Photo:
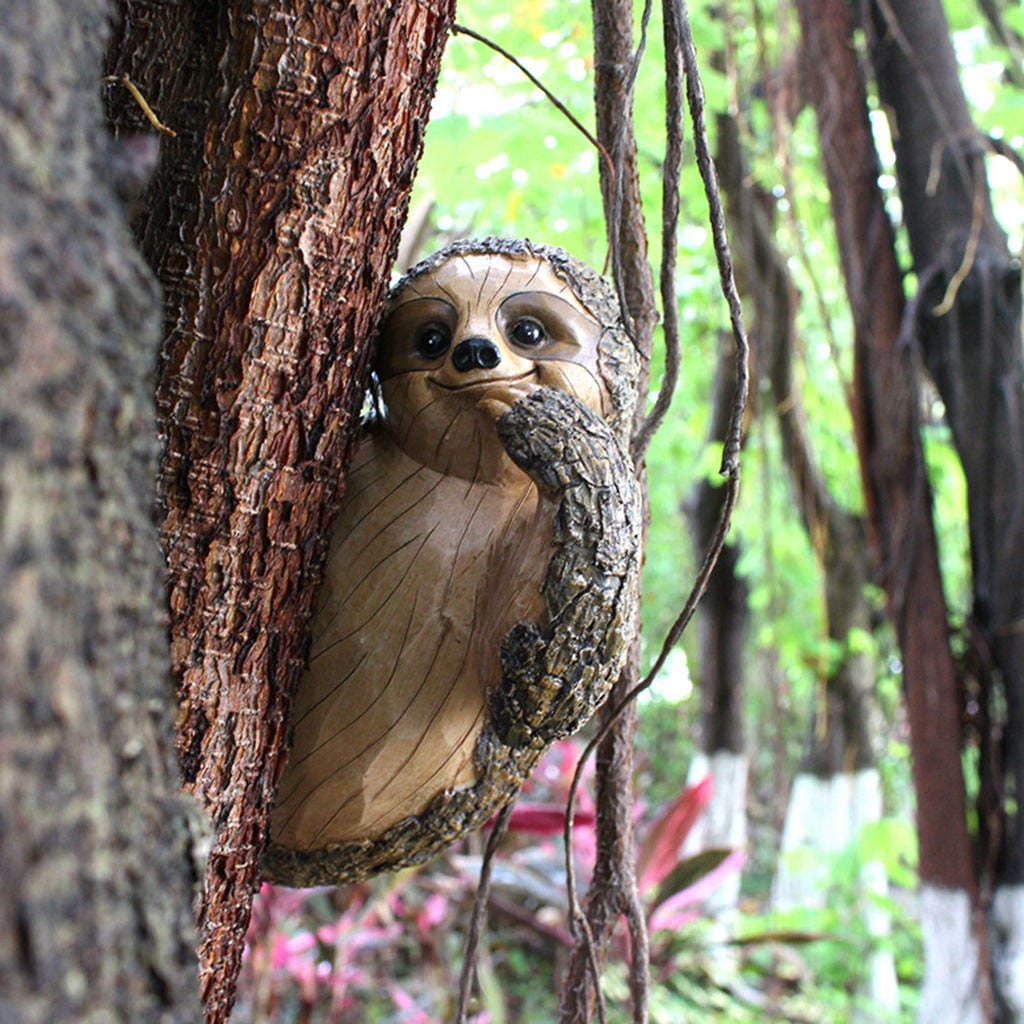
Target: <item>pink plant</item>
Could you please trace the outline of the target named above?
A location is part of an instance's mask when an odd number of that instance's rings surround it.
[[[565,808],[564,804],[546,803],[520,803],[514,808],[509,820],[509,831],[539,836],[549,836],[562,835],[565,827]],[[593,811],[579,810],[574,814],[574,828],[582,828],[593,827],[596,819]]]
[[[298,1020],[312,1020],[315,1012],[332,1022],[355,1021],[368,991],[393,1003],[393,1024],[429,1024],[451,998],[457,980],[448,955],[451,927],[461,928],[476,878],[453,857],[444,866],[406,872],[346,889],[344,909],[336,911],[324,890],[293,890],[264,885],[254,904],[245,957],[253,1020],[273,1021],[286,1006],[299,1002]],[[497,855],[506,868],[503,891],[497,887],[491,898],[520,927],[531,927],[541,941],[570,941],[558,919],[565,907],[564,876],[560,839],[564,831],[566,799],[582,747],[572,739],[556,743],[537,767],[510,819],[510,836]],[[700,902],[726,875],[739,869],[744,859],[740,851],[704,851],[692,858],[681,858],[682,844],[710,800],[712,783],[708,778],[686,789],[650,820],[638,804],[635,823],[640,842],[638,877],[648,905],[651,932],[680,929],[700,914]],[[593,770],[588,765],[576,801],[572,844],[580,887],[586,886],[596,853],[596,807],[587,783]],[[490,1024],[486,1010],[473,1019],[473,1024]]]
[[[700,903],[728,875],[741,869],[744,859],[742,851],[708,850],[691,858],[684,858],[681,853],[685,840],[710,801],[713,793],[713,780],[710,775],[686,789],[645,826],[641,807],[637,809],[636,830],[644,836],[639,846],[637,867],[640,891],[648,896],[651,930],[677,930],[701,915]],[[510,831],[543,837],[560,834],[564,829],[565,812],[564,803],[520,801],[510,819]],[[564,741],[539,767],[533,779],[542,778],[557,791],[564,779],[571,779],[578,754],[573,741]],[[574,821],[574,843],[582,839],[592,847],[596,841],[593,810],[577,811]]]
[[[576,739],[568,738],[556,742],[547,752],[525,784],[510,819],[509,832],[549,839],[560,837],[564,833],[565,813],[570,788],[582,750],[582,744]],[[576,796],[574,812],[573,846],[576,859],[587,877],[596,855],[596,806],[591,790],[594,769],[592,760],[585,766]],[[552,856],[560,860],[557,849],[551,845]]]
[[[690,786],[655,819],[639,849],[637,872],[641,892],[647,892],[662,881],[678,863],[680,851],[687,836],[710,801],[713,791],[713,777],[708,775],[697,784]]]
[[[719,863],[695,882],[672,895],[656,905],[651,912],[648,923],[651,932],[665,930],[678,931],[701,916],[700,903],[716,889],[727,876],[741,870],[746,857],[742,850],[722,851],[725,855]]]
[[[449,900],[440,893],[433,893],[428,896],[421,909],[416,916],[416,924],[421,937],[425,937],[443,921],[447,915],[449,907]]]

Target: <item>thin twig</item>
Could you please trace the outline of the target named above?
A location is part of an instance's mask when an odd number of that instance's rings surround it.
[[[986,144],[994,154],[1001,156],[1010,161],[1021,174],[1024,175],[1024,157],[1014,149],[1012,145],[1004,139],[995,137],[991,135],[988,135],[983,137]]]
[[[630,964],[629,983],[635,1021],[647,1021],[649,1012],[650,964],[649,936],[646,917],[637,884],[636,875],[633,865],[629,865],[630,871],[629,883],[625,888],[626,907],[625,914],[630,941]]]
[[[645,0],[641,18],[640,37],[624,83],[624,110],[630,115],[622,117],[618,136],[615,143],[611,185],[612,203],[608,222],[610,251],[612,255],[612,276],[618,297],[624,326],[628,335],[637,351],[643,355],[637,334],[636,323],[626,294],[621,263],[621,231],[625,198],[625,160],[629,134],[633,129],[632,109],[635,84],[646,45],[653,5],[653,0]]]
[[[972,220],[962,260],[956,271],[949,280],[943,299],[931,311],[934,316],[943,316],[952,310],[963,282],[967,279],[973,267],[985,218],[985,210],[986,194],[983,175],[975,175]]]
[[[599,1024],[606,1024],[607,1013],[603,990],[601,986],[601,972],[597,957],[596,946],[594,942],[592,929],[585,915],[581,915],[580,920],[590,979],[594,989]]]
[[[695,153],[709,208],[709,218],[722,290],[728,305],[736,352],[736,381],[734,402],[724,445],[721,472],[728,477],[738,476],[743,418],[749,387],[749,346],[743,322],[742,308],[735,283],[725,224],[725,217],[709,146],[704,113],[704,96],[686,0],[673,0],[678,4],[683,64],[686,73],[688,106],[694,127]]]
[[[498,846],[506,831],[515,801],[514,797],[501,810],[496,817],[486,844],[481,863],[480,872],[469,929],[466,940],[460,982],[456,1024],[465,1024],[475,973],[479,943],[487,908],[491,877],[492,862]]]
[[[120,84],[125,87],[138,105],[147,119],[157,131],[170,137],[176,137],[176,131],[162,123],[140,91],[127,74],[119,76],[105,76],[103,81],[108,84]]]
[[[599,152],[614,180],[615,176],[615,164],[607,150],[588,128],[580,122],[557,96],[512,53],[494,41],[470,28],[457,23],[452,26],[453,35],[465,35],[483,44],[513,64],[552,104]]]
[[[645,677],[623,697],[613,709],[596,734],[587,744],[580,758],[570,786],[566,817],[566,835],[569,835],[574,814],[575,798],[584,765],[593,751],[610,731],[613,724],[625,709],[630,704],[644,691],[649,688],[664,665],[670,652],[674,648],[692,617],[699,601],[703,595],[727,535],[730,521],[739,494],[739,476],[738,472],[727,477],[725,500],[716,528],[693,586],[683,609],[668,633],[658,656]]]
[[[572,832],[574,825],[575,801],[575,791],[579,783],[581,765],[592,748],[588,745],[577,766],[569,792],[565,816],[564,832],[565,860],[568,902],[567,915],[573,937],[577,944],[582,944],[587,958],[588,976],[595,993],[599,1021],[604,1024],[606,1017],[606,1011],[601,983],[601,973],[597,958],[593,934],[586,916],[579,907],[579,900],[575,879],[575,870],[572,854]]]

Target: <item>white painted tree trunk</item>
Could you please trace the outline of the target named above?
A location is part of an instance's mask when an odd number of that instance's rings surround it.
[[[747,839],[746,797],[747,793],[748,759],[746,755],[721,750],[710,754],[698,752],[691,763],[687,784],[694,785],[710,774],[713,779],[713,788],[710,802],[690,833],[684,845],[684,852],[690,855],[709,848],[727,848],[745,851]],[[726,876],[704,903],[707,913],[728,926],[731,934],[738,904],[741,880],[741,872],[733,872]]]
[[[824,778],[807,774],[798,775],[794,780],[783,831],[778,869],[773,885],[772,902],[775,909],[781,911],[801,907],[819,907],[823,905],[829,874],[828,854],[836,854],[854,840],[864,825],[880,819],[882,812],[881,780],[876,768]],[[870,956],[865,984],[858,998],[864,1008],[857,1012],[856,1020],[871,1021],[872,1009],[886,1014],[897,1012],[899,1005],[898,984],[893,956],[889,950],[876,948]],[[859,884],[865,927],[872,937],[883,940],[890,934],[891,916],[874,897],[887,895],[888,885],[884,865],[869,862],[862,869]]]
[[[687,781],[688,785],[695,785],[710,774],[713,779],[712,795],[707,807],[687,837],[682,850],[687,856],[705,849],[726,848],[745,851],[747,840],[747,822],[746,805],[748,770],[747,755],[720,749],[710,754],[698,752],[691,763]],[[703,910],[712,922],[706,967],[710,975],[722,984],[735,985],[739,966],[739,949],[729,943],[736,935],[739,912],[738,907],[742,873],[736,870],[725,875],[703,901]]]
[[[918,1024],[981,1024],[985,1019],[980,1001],[978,948],[972,923],[971,900],[966,892],[923,884],[919,895],[919,910],[924,942],[925,972],[918,1015]]]
[[[990,921],[990,947],[992,967],[993,985],[1007,1024],[1018,1024],[1024,1020],[1024,885],[998,887],[994,896]]]

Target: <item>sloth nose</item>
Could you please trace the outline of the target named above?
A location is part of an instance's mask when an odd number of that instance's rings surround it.
[[[501,359],[500,352],[497,346],[487,338],[479,337],[472,337],[463,340],[456,347],[452,356],[453,363],[456,369],[461,372],[467,372],[475,368],[490,369],[498,365]]]

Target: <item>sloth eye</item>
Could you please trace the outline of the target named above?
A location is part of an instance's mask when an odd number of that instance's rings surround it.
[[[435,324],[428,324],[418,334],[416,340],[416,348],[421,355],[430,358],[435,358],[444,354],[449,348],[451,337],[451,333],[446,326]]]
[[[534,347],[540,344],[545,338],[545,331],[539,322],[531,318],[523,318],[513,324],[509,333],[512,340],[519,345],[527,347]]]

